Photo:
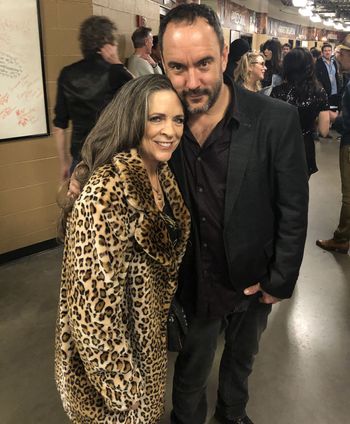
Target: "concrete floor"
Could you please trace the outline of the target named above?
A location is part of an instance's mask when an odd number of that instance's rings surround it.
[[[337,223],[340,207],[338,164],[339,142],[322,139],[317,145],[319,172],[311,178],[310,185],[311,190],[309,228],[305,255],[297,288],[292,299],[275,306],[265,333],[250,381],[251,398],[248,407],[248,413],[256,424],[350,424],[349,408],[350,392],[350,307],[350,256],[325,252],[315,246],[315,239],[330,237]],[[65,415],[56,392],[53,376],[53,357],[54,329],[59,287],[61,249],[57,248],[3,265],[0,272],[0,424],[64,424],[69,422]],[[210,409],[208,419],[209,423],[215,403],[218,359],[220,350],[210,379],[208,389]],[[169,367],[169,391],[167,401],[167,410],[161,424],[169,424],[171,377],[175,355],[171,355]]]

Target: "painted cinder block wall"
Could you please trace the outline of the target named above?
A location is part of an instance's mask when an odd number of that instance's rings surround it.
[[[43,45],[50,126],[50,135],[46,137],[22,139],[0,142],[0,255],[9,252],[55,238],[58,210],[55,201],[58,185],[59,167],[55,141],[52,135],[52,124],[53,110],[55,103],[57,78],[62,67],[77,60],[81,57],[77,38],[80,24],[84,19],[93,14],[108,16],[115,22],[118,28],[121,55],[123,59],[132,53],[132,46],[130,36],[136,27],[136,15],[141,15],[147,18],[147,23],[156,33],[159,25],[159,5],[149,0],[40,0]]]

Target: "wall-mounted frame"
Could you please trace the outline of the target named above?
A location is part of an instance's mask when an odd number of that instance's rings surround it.
[[[32,137],[46,136],[49,132],[46,89],[43,56],[39,0],[0,0],[0,133],[0,141]]]

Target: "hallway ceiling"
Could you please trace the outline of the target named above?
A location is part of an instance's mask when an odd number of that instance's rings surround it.
[[[332,19],[336,23],[342,23],[346,27],[350,27],[350,0],[316,0],[312,1],[308,1],[312,10],[313,14],[318,14],[323,20]],[[281,3],[287,6],[293,6],[292,0],[281,0]]]

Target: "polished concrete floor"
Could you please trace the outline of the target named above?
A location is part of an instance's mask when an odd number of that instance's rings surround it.
[[[350,260],[349,256],[325,252],[315,246],[315,239],[330,237],[337,223],[340,205],[338,166],[338,154],[339,142],[322,139],[317,145],[318,162],[320,171],[311,178],[310,185],[311,192],[308,237],[300,278],[293,298],[274,306],[260,349],[250,381],[251,398],[248,407],[248,413],[256,424],[350,424]],[[54,327],[59,287],[61,249],[57,248],[3,265],[0,269],[0,424],[64,424],[68,423],[55,388],[53,376],[53,357]],[[218,360],[220,353],[220,348],[208,386],[209,410],[208,423],[215,404]],[[169,370],[169,386],[166,413],[161,423],[169,424],[171,378],[174,356],[171,355]]]

